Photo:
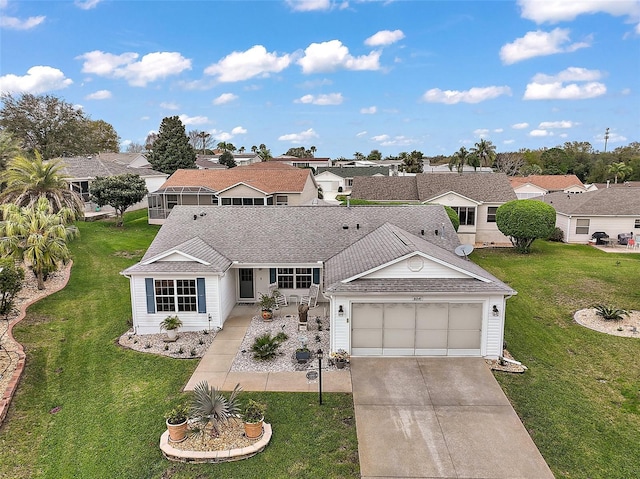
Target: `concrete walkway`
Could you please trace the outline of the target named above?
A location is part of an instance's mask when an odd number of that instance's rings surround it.
[[[479,358],[352,358],[351,370],[361,473],[363,479],[398,478],[553,479],[553,475],[484,361]]]
[[[225,321],[224,328],[217,333],[211,345],[203,357],[183,390],[191,390],[201,381],[205,380],[211,385],[225,391],[231,391],[239,382],[244,391],[318,392],[318,382],[309,382],[306,377],[306,371],[278,372],[234,372],[230,371],[233,361],[245,335],[252,318],[256,310],[254,306],[236,306],[233,310],[231,316]],[[322,378],[322,388],[324,392],[352,392],[351,376],[348,370],[334,371],[323,371]],[[283,311],[282,314],[294,313],[294,309],[290,307],[291,311]]]
[[[553,479],[553,475],[482,358],[351,358],[351,370],[327,371],[323,373],[323,392],[353,392],[361,475],[362,479],[460,479]],[[236,307],[217,335],[184,389],[192,390],[201,380],[229,392],[238,383],[248,391],[318,392],[318,383],[309,383],[304,371],[267,373],[231,372],[230,368],[255,311],[255,307]]]

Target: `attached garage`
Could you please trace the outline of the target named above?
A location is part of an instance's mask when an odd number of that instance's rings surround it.
[[[473,303],[456,303],[435,302],[431,303],[351,303],[351,354],[357,356],[481,356],[483,312],[483,304],[479,302]]]

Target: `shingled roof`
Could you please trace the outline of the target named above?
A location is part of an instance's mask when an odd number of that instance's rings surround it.
[[[452,224],[442,206],[434,205],[394,206],[317,207],[313,206],[267,206],[245,207],[187,206],[179,205],[174,208],[139,264],[132,267],[130,271],[155,271],[149,260],[176,249],[196,237],[201,240],[198,245],[206,245],[216,251],[217,257],[252,264],[289,264],[314,263],[327,260],[384,224],[389,223],[418,236],[426,235],[433,244],[451,252],[460,244],[457,235],[451,226],[450,234],[434,234],[432,225]],[[224,262],[211,261],[210,271],[224,271]]]
[[[324,172],[329,172],[334,174],[343,178],[352,178],[360,176],[372,176],[376,175],[389,176],[389,167],[385,166],[381,167],[377,166],[372,166],[368,167],[364,166],[365,167],[318,167],[317,170],[316,176]]]
[[[424,173],[409,177],[354,177],[351,198],[379,201],[417,201],[424,202],[429,201],[449,192],[453,192],[479,202],[486,203],[502,203],[517,199],[506,175],[502,173],[486,174],[468,174]]]
[[[308,178],[313,175],[310,169],[303,169],[280,163],[261,162],[249,165],[220,170],[194,169],[179,169],[160,187],[159,191],[171,187],[205,187],[213,191],[218,192],[240,183],[253,187],[267,194],[279,192],[299,192],[303,191]]]
[[[92,179],[98,177],[107,177],[125,174],[137,174],[144,178],[145,177],[159,176],[166,177],[166,174],[149,168],[137,168],[128,166],[123,162],[111,157],[101,155],[93,157],[77,157],[59,158],[62,167],[61,171],[70,179]]]
[[[636,187],[630,187],[628,188],[609,188],[590,191],[577,194],[569,194],[561,192],[551,193],[540,197],[530,198],[533,200],[542,201],[554,207],[558,213],[569,215],[598,216],[631,216],[640,217],[640,188]]]
[[[550,192],[563,191],[572,187],[578,187],[586,189],[584,185],[576,175],[531,175],[524,177],[509,177],[513,189],[526,184],[531,184],[544,189]]]

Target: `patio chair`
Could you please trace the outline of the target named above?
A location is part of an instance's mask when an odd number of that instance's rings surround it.
[[[306,304],[310,308],[315,308],[317,305],[317,300],[319,292],[319,284],[312,284],[307,294],[301,296],[300,300],[300,304]]]
[[[287,296],[281,293],[279,293],[275,296],[276,304],[274,309],[279,309],[288,306]]]

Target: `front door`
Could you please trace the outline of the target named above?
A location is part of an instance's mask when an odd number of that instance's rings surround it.
[[[253,273],[253,269],[245,268],[241,268],[239,271],[239,295],[240,299],[254,299],[254,288]]]

